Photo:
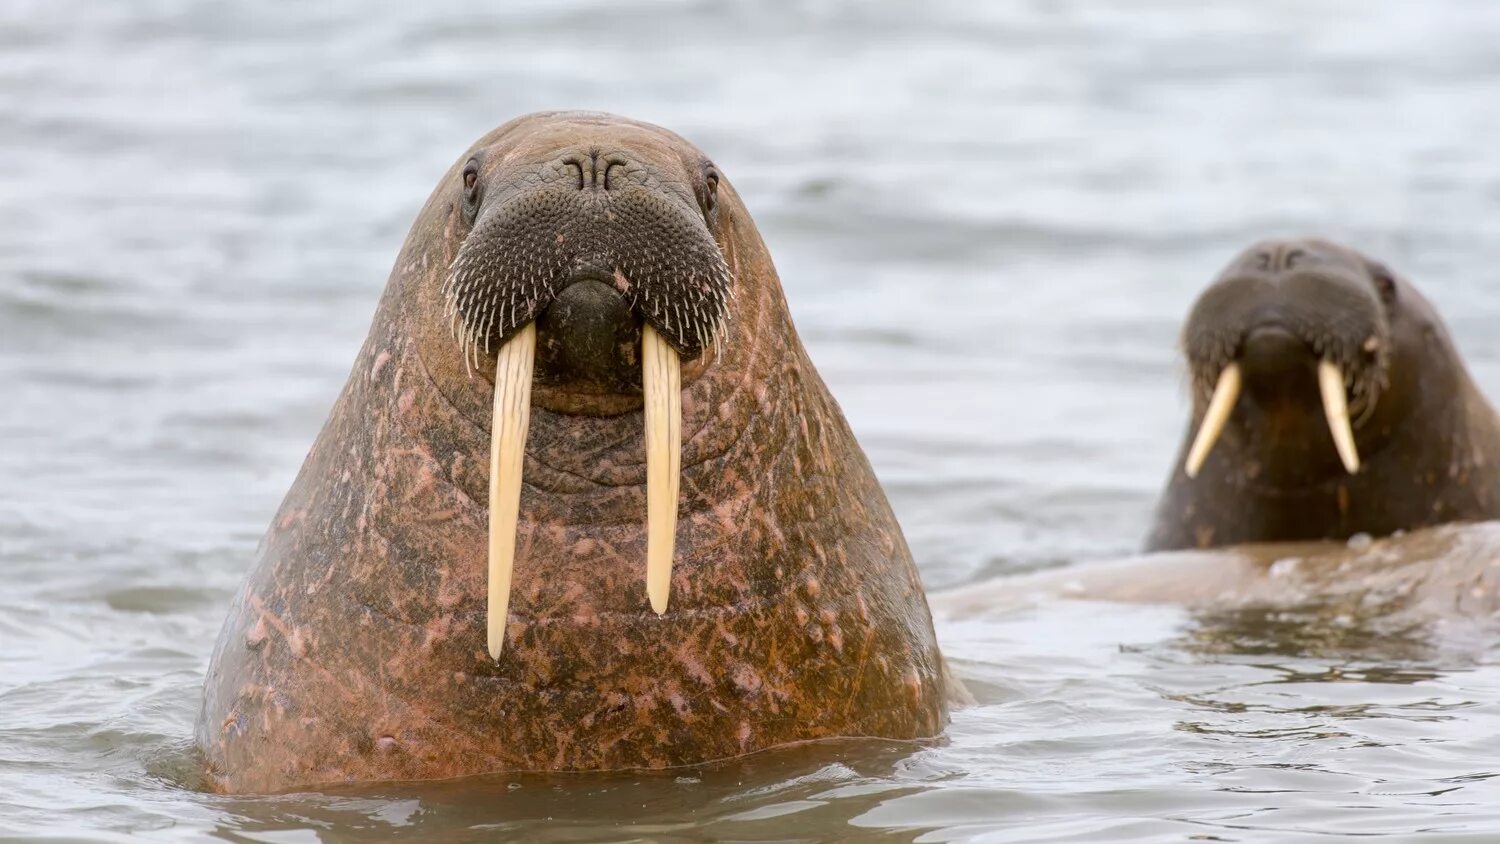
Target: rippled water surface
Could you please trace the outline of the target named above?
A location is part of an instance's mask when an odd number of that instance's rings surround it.
[[[1347,239],[1408,272],[1443,310],[1483,389],[1500,396],[1500,6],[1488,0],[1147,2],[758,2],[256,3],[8,1],[0,18],[0,835],[298,842],[320,840],[740,840],[1291,841],[1342,832],[1411,842],[1500,838],[1500,667],[1485,628],[1465,623],[1412,627],[1251,610],[1197,617],[1179,609],[1054,602],[940,627],[940,635],[982,703],[957,712],[945,741],[926,747],[856,744],[795,749],[682,775],[483,780],[246,800],[199,794],[188,742],[211,642],[257,541],[345,378],[406,228],[442,171],[476,136],[510,116],[543,107],[596,107],[666,124],[695,141],[733,178],[774,251],[801,333],[883,478],[931,588],[1128,553],[1138,544],[1186,414],[1173,340],[1193,295],[1236,250],[1261,236],[1312,231]]]

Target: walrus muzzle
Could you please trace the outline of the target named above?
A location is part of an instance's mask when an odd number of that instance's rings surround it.
[[[1297,252],[1270,257],[1283,263],[1239,268],[1208,288],[1193,308],[1182,339],[1192,370],[1196,399],[1205,410],[1183,466],[1188,477],[1196,477],[1236,410],[1243,391],[1250,390],[1268,405],[1280,401],[1294,404],[1315,390],[1340,462],[1349,475],[1359,472],[1360,458],[1354,431],[1359,421],[1368,418],[1386,381],[1389,324],[1377,288],[1367,279],[1339,266],[1296,268]]]
[[[733,279],[709,226],[713,213],[712,195],[701,198],[621,155],[562,156],[488,200],[472,192],[472,227],[450,267],[443,291],[454,336],[472,373],[494,352],[495,370],[490,467],[487,642],[490,655],[498,659],[503,643],[514,562],[532,384],[537,368],[537,320],[562,297],[588,308],[605,308],[610,286],[639,325],[639,369],[645,428],[647,474],[647,592],[652,610],[662,615],[668,608],[681,473],[682,361],[697,358],[714,340],[727,319]],[[569,322],[573,360],[606,358],[618,327],[601,318],[596,328],[586,320]]]

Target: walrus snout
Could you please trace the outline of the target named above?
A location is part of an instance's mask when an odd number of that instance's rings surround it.
[[[1233,413],[1243,390],[1263,404],[1320,406],[1343,466],[1352,475],[1360,466],[1350,406],[1361,419],[1372,409],[1384,382],[1389,321],[1382,302],[1381,285],[1367,262],[1345,249],[1315,239],[1260,244],[1241,254],[1196,301],[1184,330],[1183,344],[1191,366],[1201,421],[1184,467],[1189,477],[1195,477]]]
[[[1242,370],[1247,393],[1263,405],[1278,403],[1307,403],[1308,398],[1315,404],[1318,400],[1315,372],[1320,358],[1306,339],[1279,322],[1271,321],[1253,328],[1245,335],[1237,361]]]
[[[1313,349],[1305,340],[1284,327],[1276,324],[1266,324],[1253,329],[1246,335],[1241,360],[1248,373],[1265,373],[1271,375],[1287,375],[1303,369],[1311,369],[1314,357]]]
[[[617,394],[638,394],[642,383],[640,356],[641,322],[615,287],[595,278],[584,278],[564,288],[538,318],[538,356],[535,377],[539,383]]]
[[[538,151],[538,159],[499,164],[486,173],[477,156],[464,168],[462,220],[466,230],[451,263],[442,291],[455,333],[474,366],[547,310],[565,289],[591,273],[615,288],[633,313],[653,327],[685,360],[695,360],[711,345],[728,318],[734,278],[716,237],[718,173],[706,160],[699,170],[684,170],[681,160],[662,160],[616,145],[607,153],[586,150],[592,142],[573,138],[563,148]]]

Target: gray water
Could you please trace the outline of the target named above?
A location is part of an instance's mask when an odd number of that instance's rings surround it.
[[[188,741],[212,640],[258,540],[345,378],[406,228],[442,171],[477,135],[519,112],[556,107],[599,108],[661,123],[697,142],[734,179],[774,253],[801,333],[889,490],[930,589],[1130,553],[1142,536],[1186,415],[1174,334],[1193,296],[1234,252],[1260,236],[1316,232],[1346,239],[1410,274],[1443,311],[1481,386],[1500,397],[1500,6],[1491,1],[1057,0],[694,3],[651,0],[374,3],[0,0],[0,836],[255,841],[525,840],[1297,841],[1347,834],[1414,842],[1500,839],[1500,664],[1482,631],[1344,623],[1272,611],[1224,614],[1058,601],[938,629],[980,699],[932,746],[856,744],[801,748],[698,771],[657,776],[505,778],[251,800],[201,794]]]

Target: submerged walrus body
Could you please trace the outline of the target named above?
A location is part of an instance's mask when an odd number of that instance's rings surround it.
[[[1061,600],[1180,606],[1199,613],[1245,610],[1269,613],[1289,612],[1287,623],[1300,625],[1318,620],[1357,639],[1359,630],[1375,628],[1397,629],[1466,620],[1492,625],[1500,613],[1500,521],[1436,526],[1393,537],[1348,543],[1322,542],[1251,543],[1220,549],[1164,552],[1001,577],[929,595],[934,614],[949,620],[1005,616],[1022,609]]]
[[[1500,518],[1500,420],[1471,380],[1438,314],[1413,286],[1377,262],[1347,248],[1319,239],[1262,242],[1241,254],[1197,301],[1182,335],[1192,373],[1194,406],[1192,423],[1158,507],[1147,550],[1220,547],[1239,543],[1348,538],[1361,532],[1375,536],[1451,522]]]
[[[444,178],[409,233],[351,377],[267,535],[214,651],[197,737],[220,791],[269,791],[339,782],[447,777],[488,772],[657,768],[705,762],[799,741],[848,735],[908,739],[936,735],[947,719],[941,664],[922,588],[901,532],[858,444],[796,338],[770,257],[740,200],[703,155],[669,131],[605,115],[552,113],[517,119],[480,140]]]

